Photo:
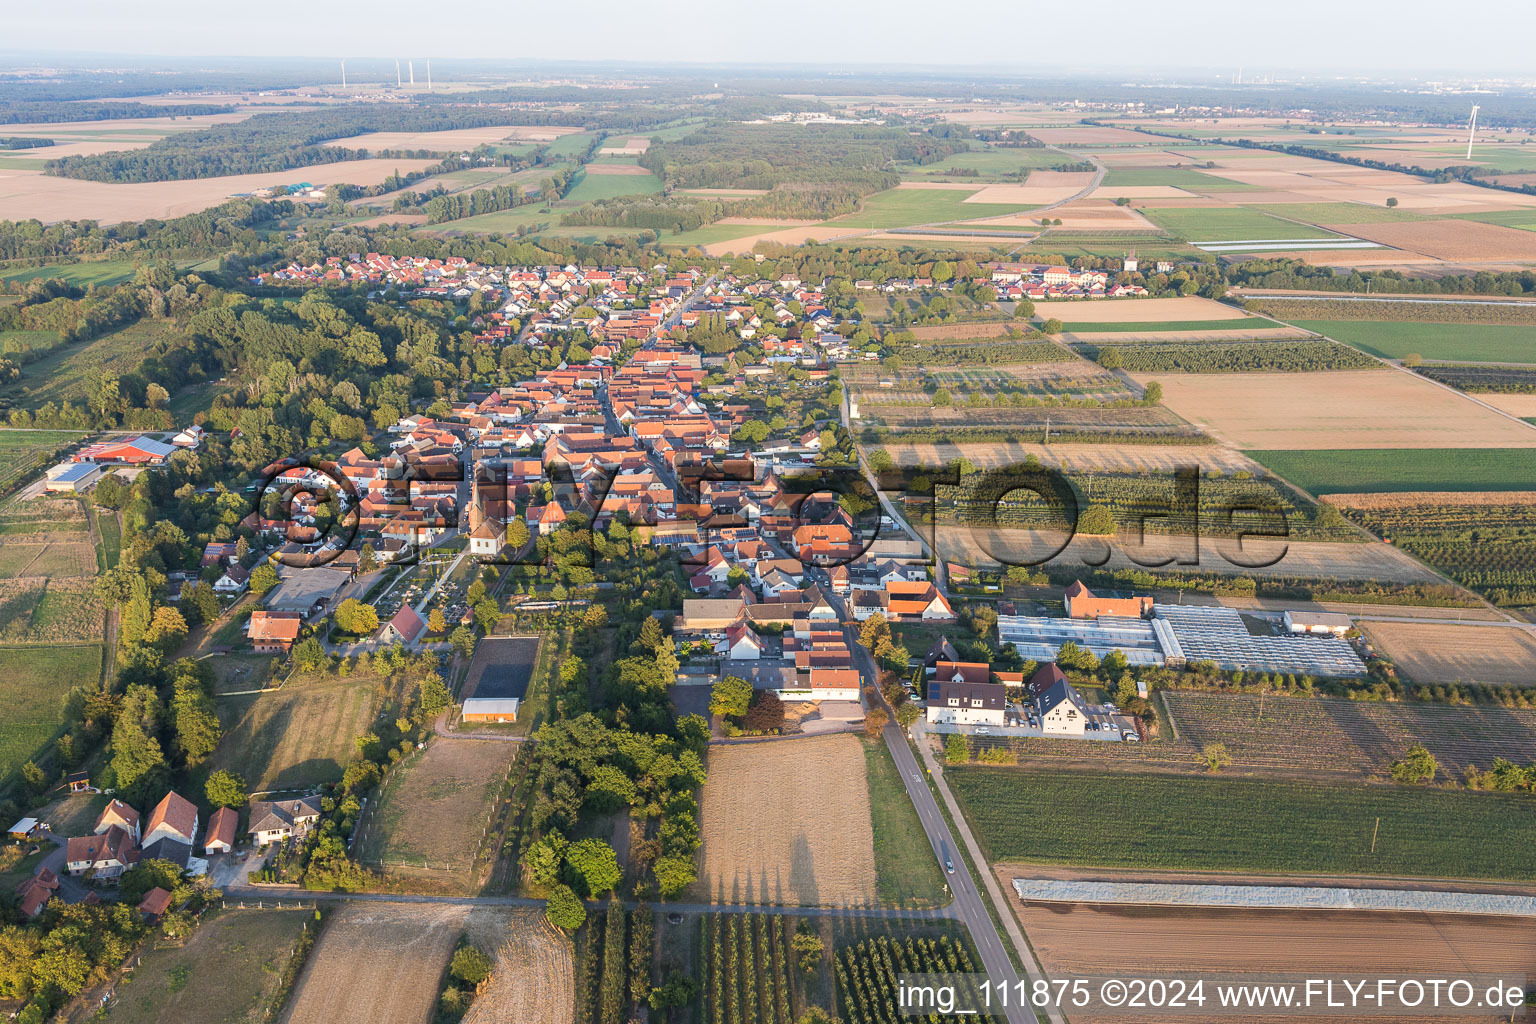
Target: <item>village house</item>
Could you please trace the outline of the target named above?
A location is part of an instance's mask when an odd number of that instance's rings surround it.
[[[319,796],[311,795],[299,798],[275,801],[251,800],[248,831],[257,847],[262,847],[302,835],[319,819],[321,811]]]

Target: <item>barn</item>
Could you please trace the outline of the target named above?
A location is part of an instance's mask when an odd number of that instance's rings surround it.
[[[113,463],[139,465],[160,465],[176,450],[175,446],[158,441],[146,436],[138,436],[94,443],[85,447],[72,457],[75,462]]]
[[[515,722],[522,702],[526,697],[538,657],[540,638],[536,637],[486,637],[478,644],[462,690],[462,721],[467,722]]]

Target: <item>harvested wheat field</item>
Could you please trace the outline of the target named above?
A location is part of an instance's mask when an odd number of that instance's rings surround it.
[[[1067,332],[1064,336],[1069,340],[1104,343],[1118,345],[1174,341],[1209,342],[1263,339],[1272,340],[1303,339],[1313,337],[1312,332],[1300,328],[1288,327],[1255,327],[1250,329],[1235,328],[1230,330],[1198,331],[1169,331]]]
[[[1192,297],[1121,299],[1087,302],[1037,302],[1038,316],[1053,317],[1068,325],[1075,322],[1122,323],[1173,321],[1203,321],[1248,319],[1249,315],[1236,307],[1204,298]],[[1267,320],[1263,326],[1273,326]]]
[[[431,1020],[442,975],[468,914],[468,907],[369,903],[353,903],[338,911],[328,922],[292,992],[284,1024],[426,1024]]]
[[[1333,229],[1362,238],[1444,260],[1536,260],[1536,232],[1465,220],[1442,220],[1444,221],[1329,225]]]
[[[1302,450],[1436,448],[1536,448],[1536,430],[1411,373],[1369,369],[1323,373],[1133,374],[1141,384],[1157,379],[1163,386],[1165,406],[1229,446],[1244,450]]]
[[[1522,418],[1536,417],[1536,394],[1498,393],[1478,393],[1477,399],[1500,410]]]
[[[618,163],[603,163],[593,162],[585,165],[585,172],[592,175],[603,176],[647,176],[651,174],[649,170],[636,164]]]
[[[1240,576],[1362,580],[1398,583],[1444,583],[1440,577],[1394,547],[1377,541],[1364,543],[1280,541],[1249,537],[1240,546],[1235,538],[1199,537],[1198,572]],[[947,522],[936,525],[936,546],[945,560],[982,569],[995,568],[1001,564],[1035,565],[1061,545],[1062,535],[1057,531],[1016,528],[983,528]],[[1079,570],[1084,566],[1102,566],[1109,570],[1144,568],[1152,560],[1182,555],[1189,549],[1190,537],[1172,538],[1149,533],[1144,544],[1133,547],[1140,562],[1131,559],[1126,551],[1139,540],[1128,530],[1109,544],[1102,538],[1077,535],[1063,552],[1043,563],[1048,568]],[[1266,561],[1273,564],[1255,566],[1238,564]]]
[[[189,180],[117,184],[48,176],[39,171],[0,169],[0,219],[23,220],[35,218],[46,223],[69,219],[91,219],[105,224],[157,218],[167,219],[200,211],[221,204],[233,194],[250,192],[263,187],[306,180],[317,184],[346,183],[364,186],[379,184],[397,171],[407,173],[435,165],[431,159],[370,159],[310,166],[269,173],[237,175]]]
[[[1536,929],[1528,919],[1481,916],[1352,911],[1184,909],[1014,902],[1014,909],[1047,975],[1061,977],[1095,973],[1117,977],[1195,975],[1225,972],[1300,973],[1324,976],[1377,974],[1398,977],[1409,962],[1416,977],[1455,977],[1477,972],[1523,975],[1536,971]],[[1093,1016],[1073,1014],[1072,1021],[1170,1020],[1166,1017]],[[1262,1020],[1304,1019],[1268,1016]],[[1209,1019],[1237,1020],[1236,1015]]]
[[[490,126],[474,128],[418,132],[375,132],[334,140],[324,144],[335,147],[363,149],[373,152],[385,150],[426,150],[445,153],[458,152],[507,140],[548,142],[566,134],[581,132],[579,127],[519,126]]]
[[[1410,492],[1406,491],[1323,495],[1319,500],[1345,508],[1354,508],[1367,511],[1380,510],[1392,510],[1429,505],[1449,507],[1497,507],[1515,505],[1536,504],[1536,491],[1464,492]]]
[[[1522,627],[1509,626],[1361,621],[1360,626],[1367,636],[1392,658],[1399,670],[1416,683],[1444,683],[1467,682],[1527,685],[1536,684],[1536,639]]]
[[[464,928],[471,939],[494,959],[494,970],[463,1020],[463,1024],[572,1024],[574,1007],[574,966],[571,940],[548,922],[543,912],[531,909],[509,910],[475,910]]]
[[[876,899],[873,837],[864,753],[859,740],[847,734],[713,747],[709,757],[709,772],[702,799],[703,866],[701,884],[708,899],[727,902],[820,906],[872,905]]]
[[[1070,198],[1084,189],[1092,178],[1092,174],[1084,174],[1080,183],[1070,184],[1036,185],[1032,174],[1029,184],[996,184],[984,186],[963,200],[961,204],[997,204],[1042,205],[1055,203]],[[1075,175],[1062,174],[1055,177],[1070,178]]]
[[[706,254],[714,256],[748,252],[759,243],[774,243],[790,246],[798,245],[808,240],[816,242],[855,236],[866,232],[850,224],[837,227],[797,227],[749,235],[726,241],[707,244],[702,247]]]
[[[976,323],[955,323],[915,326],[907,329],[916,341],[925,341],[1003,337],[1011,331],[1021,330],[1021,324],[1005,321],[991,321]]]
[[[1072,125],[1046,128],[1030,127],[1027,134],[1048,144],[1068,146],[1087,146],[1111,144],[1131,144],[1135,143],[1155,145],[1166,143],[1166,139],[1129,129],[1104,126],[1089,126]]]
[[[1058,444],[1048,445],[1008,442],[1004,443],[914,444],[888,443],[883,446],[899,465],[938,467],[962,456],[979,468],[987,469],[1022,465],[1032,454],[1045,465],[1057,467],[1067,472],[1168,473],[1185,466],[1196,465],[1204,472],[1216,470],[1226,473],[1258,471],[1258,465],[1238,452],[1212,445],[1190,446],[1117,444]]]

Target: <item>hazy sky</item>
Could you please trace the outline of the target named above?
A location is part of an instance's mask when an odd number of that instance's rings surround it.
[[[3,48],[137,53],[147,55],[485,57],[812,64],[825,70],[868,64],[987,65],[1024,73],[1039,67],[1186,68],[1192,78],[1242,66],[1255,75],[1268,69],[1397,70],[1432,76],[1449,71],[1501,72],[1536,79],[1536,1],[1495,0],[1459,5],[1437,0],[1177,0],[1171,3],[1119,0],[1080,3],[951,3],[932,0],[779,0],[673,4],[625,0],[583,0],[577,3],[423,3],[418,0],[373,0],[367,3],[234,4],[192,0],[71,0],[60,4],[6,4]]]

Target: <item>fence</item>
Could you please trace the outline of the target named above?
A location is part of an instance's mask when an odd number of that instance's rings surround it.
[[[223,898],[221,902],[221,910],[318,910],[318,903],[313,897],[307,900],[299,898],[289,899],[277,898],[235,899]]]

